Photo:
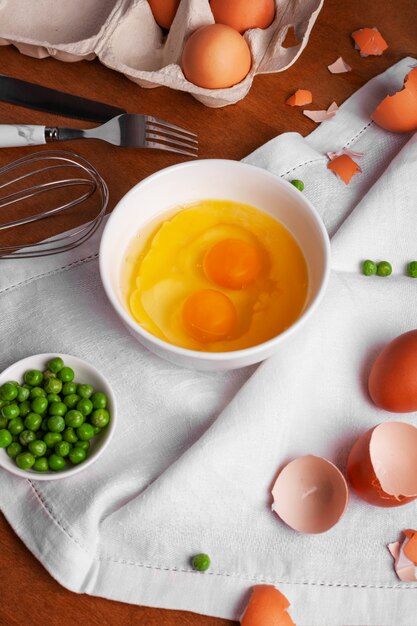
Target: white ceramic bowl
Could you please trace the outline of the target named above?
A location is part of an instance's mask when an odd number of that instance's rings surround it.
[[[58,472],[49,471],[43,472],[38,472],[34,470],[22,470],[16,465],[15,460],[9,457],[5,449],[0,449],[0,466],[15,475],[33,480],[55,480],[70,477],[90,467],[104,451],[112,438],[116,425],[116,406],[115,397],[109,384],[105,378],[95,367],[83,360],[74,356],[56,353],[54,354],[41,354],[28,357],[15,363],[0,373],[0,386],[10,380],[15,380],[20,383],[23,381],[23,375],[27,370],[36,369],[43,371],[47,368],[48,361],[57,356],[61,357],[66,365],[72,368],[75,372],[75,381],[91,384],[96,391],[104,392],[108,399],[108,408],[111,417],[109,425],[96,437],[92,440],[87,458],[84,462]]]
[[[215,159],[182,163],[165,169],[147,178],[132,188],[119,202],[110,216],[103,233],[100,248],[100,271],[103,284],[109,300],[133,336],[151,351],[176,364],[190,368],[206,370],[224,370],[242,367],[264,360],[278,350],[281,343],[298,330],[315,310],[323,294],[328,280],[330,249],[328,234],[317,212],[304,195],[291,184],[263,169],[236,161]],[[159,216],[174,208],[205,199],[217,199],[230,200],[251,205],[273,216],[289,230],[298,242],[305,256],[309,273],[309,291],[303,313],[290,328],[270,340],[250,348],[227,352],[204,352],[188,350],[165,342],[146,331],[132,318],[122,297],[121,282],[121,270],[127,249],[133,238],[142,228]]]

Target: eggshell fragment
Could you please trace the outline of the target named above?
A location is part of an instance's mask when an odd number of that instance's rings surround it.
[[[328,120],[334,117],[339,107],[334,101],[327,110],[319,110],[315,111],[309,110],[304,110],[302,113],[316,123],[320,123],[324,121]]]
[[[248,603],[240,619],[241,626],[296,626],[286,610],[291,605],[286,597],[277,589],[271,585],[258,585],[252,588],[252,594]]]
[[[332,64],[328,65],[328,68],[331,73],[336,74],[343,73],[351,71],[352,68],[344,61],[342,57],[340,57]]]
[[[414,552],[415,548],[412,544],[413,539],[417,536],[417,531],[403,530],[404,538],[401,542],[398,541],[387,545],[387,547],[394,559],[394,568],[399,579],[404,582],[413,582],[417,581],[417,561],[416,563],[417,554]]]
[[[216,23],[227,24],[242,34],[247,30],[253,28],[258,28],[265,29],[272,23],[275,13],[275,5],[274,0],[256,0],[256,3],[252,0],[210,0],[210,6]]]
[[[370,28],[366,27],[355,31],[351,35],[355,42],[355,46],[360,52],[361,56],[365,57],[368,56],[373,55],[380,56],[388,47],[388,45],[377,28]]]
[[[203,88],[213,89],[228,88],[242,81],[248,73],[251,67],[251,55],[249,47],[245,39],[235,30],[229,26],[221,24],[211,24],[200,28],[193,32],[185,44],[182,56],[182,67],[185,77],[191,82]]]
[[[414,67],[405,78],[403,89],[391,96],[386,96],[381,102],[371,115],[371,119],[384,129],[395,132],[409,132],[417,129],[417,67]]]
[[[286,104],[293,106],[303,106],[312,103],[312,95],[311,91],[302,89],[298,89],[295,93],[286,100]]]
[[[362,171],[358,164],[347,154],[341,154],[328,163],[327,168],[332,171],[347,185],[348,185],[353,176],[358,173]]]
[[[350,452],[348,460],[348,476],[352,487],[358,495],[369,503],[377,506],[388,507],[400,506],[414,500],[417,496],[417,428],[409,424],[398,422],[386,422],[371,429],[362,435],[355,443]]]
[[[417,410],[417,330],[411,330],[397,337],[388,344],[377,357],[371,368],[368,381],[368,390],[373,401],[378,407],[391,412],[411,412]]]
[[[309,533],[320,533],[328,530],[337,523],[346,508],[348,499],[348,490],[346,480],[335,465],[323,458],[309,455],[294,460],[284,467],[273,486],[272,493],[274,500],[272,510],[290,527],[300,532]]]

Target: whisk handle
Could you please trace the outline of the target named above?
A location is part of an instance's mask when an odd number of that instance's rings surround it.
[[[46,143],[45,134],[45,126],[35,125],[25,125],[21,124],[17,125],[0,125],[0,147],[16,147],[32,145],[40,145]]]

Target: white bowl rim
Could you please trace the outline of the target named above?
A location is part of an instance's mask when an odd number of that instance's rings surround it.
[[[320,216],[314,206],[304,195],[300,200],[305,203],[313,216],[315,220],[321,236],[323,247],[325,267],[320,286],[313,301],[307,310],[302,312],[295,322],[282,332],[269,340],[248,348],[233,351],[211,352],[193,350],[174,345],[160,339],[140,326],[126,311],[115,294],[105,273],[102,250],[107,246],[107,240],[110,236],[111,223],[116,219],[117,208],[123,203],[141,187],[146,185],[163,176],[169,171],[199,167],[203,164],[217,164],[222,167],[226,164],[257,171],[257,173],[282,184],[300,201],[299,192],[291,183],[267,170],[254,165],[229,159],[200,159],[172,165],[156,172],[148,176],[131,188],[118,202],[108,218],[101,237],[99,252],[99,266],[101,278],[106,294],[116,311],[128,327],[137,332],[150,342],[169,353],[198,360],[218,362],[226,362],[232,359],[242,359],[250,355],[256,357],[257,353],[262,353],[270,347],[279,343],[294,333],[311,316],[318,306],[326,289],[330,274],[330,241],[328,233]]]
[[[7,378],[10,371],[17,366],[24,366],[26,362],[31,370],[29,363],[36,359],[45,359],[46,362],[56,357],[61,357],[65,363],[66,358],[78,362],[88,369],[94,372],[96,376],[104,382],[107,388],[106,393],[109,397],[112,405],[112,410],[110,422],[100,449],[97,453],[87,458],[84,462],[59,472],[50,473],[32,472],[20,469],[17,465],[10,467],[4,464],[0,454],[0,467],[13,474],[27,479],[37,481],[56,480],[70,477],[84,470],[100,457],[107,447],[115,431],[117,415],[117,408],[115,396],[111,386],[104,375],[94,366],[87,361],[76,356],[56,352],[58,353],[42,353],[26,357],[15,362],[0,372],[0,379]],[[3,447],[4,452],[7,453]]]

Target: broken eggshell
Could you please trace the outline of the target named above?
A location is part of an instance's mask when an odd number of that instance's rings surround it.
[[[348,487],[344,477],[337,467],[324,458],[310,455],[297,458],[284,467],[273,486],[272,493],[274,499],[272,510],[289,526],[295,530],[305,533],[321,533],[327,531],[339,521],[346,508],[348,500]]]
[[[414,67],[405,78],[403,89],[392,95],[385,97],[371,115],[371,119],[384,129],[395,132],[409,132],[417,129],[417,67]]]
[[[292,106],[303,106],[312,103],[312,95],[311,91],[303,89],[298,89],[295,93],[286,100],[286,104]]]
[[[380,56],[388,48],[388,44],[384,39],[379,31],[376,27],[371,28],[366,27],[353,32],[351,36],[355,42],[355,46],[359,51],[362,57],[373,56]]]
[[[342,153],[334,158],[328,163],[327,168],[335,174],[347,185],[348,185],[353,176],[359,173],[362,171],[359,165],[346,153]]]
[[[377,506],[388,507],[400,506],[414,500],[417,496],[417,428],[410,424],[399,422],[385,422],[365,432],[355,443],[350,452],[348,460],[348,475],[351,486],[360,497],[369,503]]]
[[[286,597],[275,587],[271,585],[257,585],[252,588],[252,593],[248,603],[240,619],[241,626],[296,626],[286,610],[291,605]]]

